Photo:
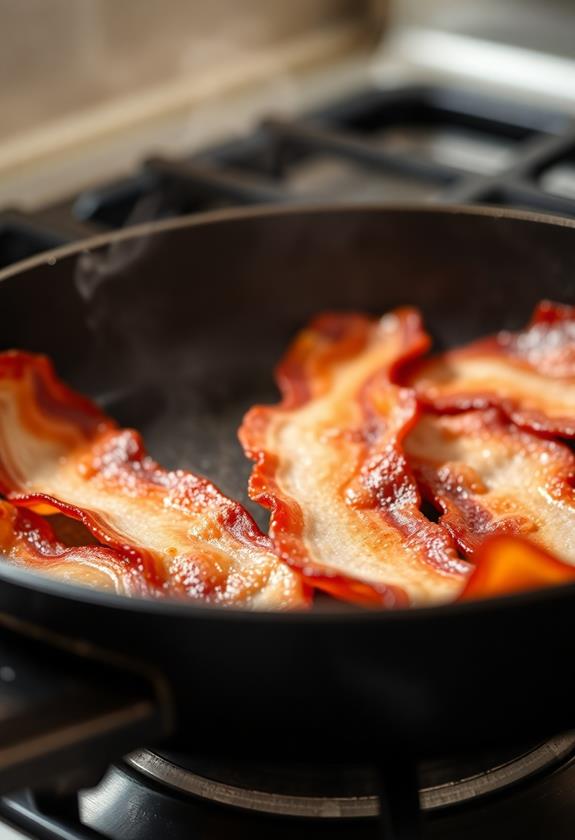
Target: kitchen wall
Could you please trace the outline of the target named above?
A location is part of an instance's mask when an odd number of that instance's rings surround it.
[[[187,0],[0,0],[0,140],[26,132],[38,125],[171,80],[189,77],[192,85],[194,76],[230,60],[240,61],[258,50],[330,27],[339,22],[364,15],[371,6],[369,0]]]

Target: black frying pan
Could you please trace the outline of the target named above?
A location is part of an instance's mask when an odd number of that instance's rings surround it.
[[[246,482],[250,468],[235,437],[243,413],[252,403],[277,399],[271,371],[293,333],[318,311],[355,308],[378,314],[403,303],[420,306],[438,347],[460,343],[494,330],[521,325],[542,297],[572,303],[575,299],[575,222],[491,209],[342,207],[237,211],[149,225],[64,248],[14,267],[0,275],[0,345],[49,353],[63,378],[101,402],[121,423],[141,428],[152,454],[167,467],[187,467],[209,476],[228,494],[248,504]],[[399,749],[427,755],[552,734],[575,726],[575,585],[479,603],[379,613],[331,608],[307,614],[251,614],[167,602],[136,601],[58,583],[0,564],[0,620],[27,637],[35,626],[51,630],[50,643],[74,648],[78,664],[95,653],[91,647],[78,651],[77,640],[89,640],[105,659],[121,653],[120,673],[147,666],[152,702],[173,710],[167,744],[199,754],[304,760],[384,756]],[[94,665],[93,678],[103,696],[112,688]],[[112,751],[120,752],[127,744],[118,740]]]

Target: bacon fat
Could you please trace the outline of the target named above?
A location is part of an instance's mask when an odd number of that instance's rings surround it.
[[[90,402],[59,383],[47,358],[16,352],[0,354],[0,491],[15,505],[24,506],[40,514],[59,512],[82,522],[100,542],[130,561],[130,568],[138,570],[148,588],[160,593],[216,604],[257,608],[289,608],[306,606],[310,598],[300,576],[277,557],[268,538],[261,533],[245,508],[221,494],[208,480],[182,470],[168,471],[157,464],[145,451],[138,432],[120,429]]]
[[[534,543],[565,561],[575,565],[575,456],[565,444],[545,439],[511,424],[496,408],[453,415],[424,414],[404,441],[408,460],[426,495],[442,511],[441,522],[450,532],[462,551],[471,557],[485,538],[493,534],[525,535]]]
[[[419,399],[438,412],[449,412],[498,406],[518,425],[546,435],[556,435],[568,438],[575,438],[575,307],[543,301],[536,309],[529,325],[519,332],[503,332],[409,366],[399,377],[399,382],[415,388]]]
[[[270,534],[278,554],[309,577],[323,578],[318,585],[346,600],[391,605],[448,601],[458,594],[468,570],[444,528],[427,520],[419,510],[420,500],[417,486],[406,464],[401,445],[403,437],[416,420],[417,406],[412,392],[392,385],[389,378],[399,363],[423,353],[430,343],[416,311],[403,308],[377,321],[361,315],[329,313],[318,318],[296,338],[276,371],[283,399],[277,406],[256,406],[245,417],[239,436],[247,455],[255,461],[250,483],[250,496],[271,510]]]
[[[59,540],[49,522],[32,511],[16,507],[7,502],[0,501],[0,552],[14,564],[23,566],[69,582],[113,591],[119,594],[131,596],[154,595],[154,591],[131,557],[117,550],[97,544],[70,546]]]

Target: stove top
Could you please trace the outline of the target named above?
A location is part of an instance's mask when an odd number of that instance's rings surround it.
[[[146,749],[126,757],[126,765],[154,782],[176,791],[218,804],[241,808],[248,811],[283,816],[326,820],[376,817],[379,813],[380,781],[376,773],[367,766],[334,765],[312,766],[305,764],[290,767],[229,763],[224,766],[209,760],[193,760],[181,755],[163,755]],[[493,750],[469,759],[436,760],[422,763],[418,771],[419,798],[423,811],[431,813],[457,805],[469,804],[488,794],[498,793],[541,772],[558,765],[575,754],[575,735],[567,735],[521,749]],[[106,794],[101,791],[87,796],[85,801],[86,813],[96,818]]]
[[[153,157],[127,178],[106,183],[39,210],[24,212],[16,208],[0,210],[0,268],[60,244],[145,221],[239,205],[321,201],[390,202],[429,201],[469,202],[518,207],[575,216],[575,126],[570,115],[455,89],[418,85],[384,89],[364,89],[326,108],[292,119],[276,117],[264,121],[249,134],[181,158]]]
[[[0,816],[13,826],[47,840],[77,840],[100,837],[125,840],[145,840],[163,835],[171,839],[218,840],[222,838],[342,838],[413,838],[414,827],[388,802],[406,789],[400,766],[383,781],[378,771],[366,766],[300,766],[282,767],[231,764],[221,767],[208,760],[193,760],[181,755],[164,755],[142,749],[109,769],[98,787],[82,794],[79,815],[74,801],[36,798],[26,792],[0,802]],[[439,840],[464,837],[468,840],[522,840],[547,836],[559,840],[571,839],[575,808],[575,735],[566,735],[519,749],[491,751],[472,760],[445,760],[422,763],[418,768],[419,800],[422,812],[421,837]]]
[[[233,206],[295,202],[376,202],[443,201],[510,206],[575,216],[575,125],[567,114],[449,88],[410,85],[389,89],[368,88],[322,109],[290,120],[276,116],[265,121],[244,137],[181,158],[153,157],[128,177],[106,183],[34,212],[11,209],[0,210],[0,267],[77,239],[151,220]],[[142,751],[110,768],[97,788],[82,794],[80,811],[77,797],[54,798],[23,793],[0,800],[0,819],[34,837],[74,840],[102,836],[127,840],[195,838],[371,837],[412,838],[418,800],[423,814],[423,837],[473,840],[551,837],[557,840],[572,838],[575,821],[575,736],[562,736],[546,742],[455,761],[441,760],[419,766],[417,782],[410,767],[391,760],[379,772],[370,767],[299,767],[217,766],[211,761]]]

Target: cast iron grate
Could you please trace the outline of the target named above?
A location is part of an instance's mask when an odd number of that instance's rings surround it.
[[[33,213],[8,210],[0,213],[0,267],[60,244],[145,221],[232,206],[301,201],[358,202],[442,201],[512,206],[575,217],[575,123],[562,113],[444,88],[402,87],[390,90],[367,90],[320,111],[289,120],[277,116],[263,121],[251,134],[178,160],[159,156],[145,162],[132,176],[95,187],[58,204]]]

